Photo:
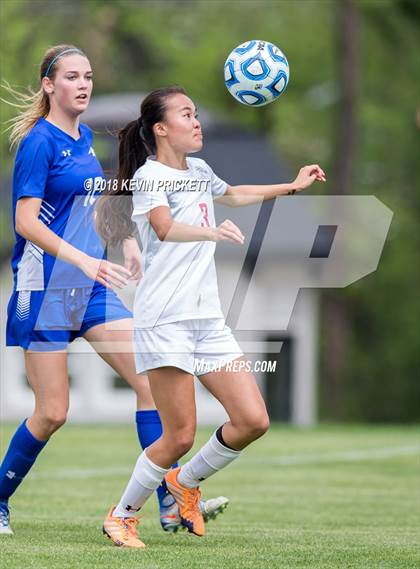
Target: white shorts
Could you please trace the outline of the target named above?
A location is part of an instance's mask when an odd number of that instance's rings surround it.
[[[135,360],[137,373],[145,373],[149,370],[167,366],[177,367],[191,374],[199,376],[218,369],[243,355],[243,353],[223,318],[208,318],[202,319],[188,320],[165,324],[149,329],[134,329]]]

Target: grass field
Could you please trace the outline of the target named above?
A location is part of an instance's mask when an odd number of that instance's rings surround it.
[[[266,436],[249,448],[237,462],[205,483],[205,496],[228,495],[232,501],[225,514],[207,525],[207,535],[201,539],[183,532],[173,536],[162,532],[158,522],[156,501],[153,497],[144,508],[140,534],[148,546],[146,550],[122,550],[113,546],[101,533],[101,522],[108,508],[121,494],[139,451],[133,426],[82,426],[68,425],[56,434],[11,503],[14,536],[2,536],[0,543],[0,568],[5,569],[103,569],[181,569],[200,568],[236,569],[303,568],[312,569],[367,568],[412,569],[420,566],[419,543],[419,487],[418,428],[402,427],[327,426],[306,430],[274,426]],[[13,430],[12,425],[1,428],[2,453]],[[196,447],[210,434],[210,430],[199,430]]]

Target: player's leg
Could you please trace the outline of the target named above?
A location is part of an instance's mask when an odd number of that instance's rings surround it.
[[[69,406],[69,390],[67,364],[67,351],[51,352],[41,352],[25,351],[25,366],[28,381],[35,395],[35,406],[34,413],[27,419],[27,427],[36,438],[45,441],[65,423]]]
[[[198,489],[200,483],[238,458],[242,449],[265,433],[270,425],[265,405],[253,375],[245,371],[233,372],[222,369],[221,371],[205,374],[200,377],[202,384],[221,402],[229,416],[229,422],[218,428],[207,443],[185,464],[180,468],[166,475],[166,480],[169,491],[173,492],[177,500],[176,488],[189,489]]]
[[[240,451],[265,433],[269,426],[269,420],[265,405],[253,374],[246,371],[239,371],[235,372],[222,369],[221,371],[213,372],[200,376],[200,381],[222,404],[229,416],[229,421],[217,429],[210,439],[195,456],[181,468],[178,478],[182,485],[193,488],[201,482],[239,457]],[[245,361],[241,357],[238,361]]]
[[[68,392],[67,353],[62,351],[46,352],[25,351],[25,364],[27,377],[35,396],[35,408],[33,414],[20,425],[12,437],[7,451],[0,466],[0,533],[10,533],[8,503],[9,499],[32,467],[39,453],[43,449],[51,435],[65,422],[68,408],[69,396]]]
[[[192,436],[195,431],[196,419],[194,385],[193,376],[185,373],[178,369],[169,367],[149,371],[150,385],[154,399],[161,415],[164,436],[153,445],[147,451],[148,456],[160,464],[166,464],[161,462],[167,454],[169,447],[174,446],[174,457],[184,455],[192,446]],[[198,485],[193,488],[184,486],[178,483],[177,477],[180,467],[167,471],[165,478],[169,490],[174,497],[178,505],[182,524],[189,532],[202,537],[205,531],[203,515],[200,508],[200,501],[201,495]],[[174,383],[174,378],[179,380]]]
[[[204,370],[198,370],[199,380],[222,404],[229,416],[229,421],[217,429],[208,442],[197,454],[180,469],[178,480],[184,486],[194,488],[202,481],[229,464],[239,456],[242,449],[265,433],[269,426],[269,420],[264,401],[258,388],[254,375],[247,370],[247,363],[233,335],[222,319],[208,319],[197,323],[199,330],[195,362],[205,365]]]
[[[161,420],[153,399],[147,375],[143,374],[136,374],[134,357],[132,352],[133,334],[133,324],[131,319],[121,319],[109,323],[99,324],[87,330],[83,336],[91,343],[98,353],[135,391],[137,399],[136,424],[138,437],[143,451],[162,436],[162,427]],[[168,491],[164,482],[157,489],[157,495],[159,503],[161,526],[168,531],[177,531],[180,521],[174,499]],[[119,352],[112,351],[116,346],[120,346],[123,350]],[[172,466],[177,467],[177,462]]]
[[[143,374],[137,374],[135,368],[135,363],[133,355],[133,322],[131,318],[124,318],[122,319],[101,323],[90,327],[83,333],[83,337],[88,341],[105,362],[109,364],[135,391],[137,399],[137,408],[140,410],[155,410],[156,408],[151,392],[147,375]]]
[[[129,530],[133,523],[134,515],[141,509],[148,498],[161,483],[166,473],[171,469],[171,465],[188,451],[193,443],[196,425],[195,395],[193,375],[174,367],[164,367],[148,371],[152,394],[160,413],[162,424],[162,436],[141,454],[137,462],[130,480],[118,505],[111,510],[104,523],[104,532],[118,545],[137,547],[142,546],[133,541],[133,537]],[[196,490],[187,492],[199,498],[199,494]],[[188,498],[185,504],[188,508]],[[183,514],[181,508],[181,520]]]
[[[235,359],[238,371],[231,371],[231,366],[226,366],[219,371],[204,374],[199,377],[201,383],[218,399],[225,409],[229,417],[229,421],[223,425],[222,436],[227,445],[239,451],[263,435],[269,429],[269,419],[265,403],[257,384],[255,376],[250,372],[246,370],[246,361],[244,357]]]
[[[89,341],[99,354],[136,392],[137,402],[136,422],[139,441],[143,450],[162,436],[162,427],[161,420],[151,393],[148,377],[143,374],[136,374],[134,357],[131,352],[133,340],[132,334],[133,324],[131,319],[122,319],[100,324],[87,329],[84,333],[85,339]],[[172,495],[168,492],[165,481],[157,489],[157,495],[159,503],[160,522],[164,531],[175,532],[179,529],[181,522],[177,505]],[[200,507],[205,521],[216,518],[226,507],[229,501],[225,496],[214,497],[200,502]],[[115,353],[115,346],[119,346],[122,350]],[[178,465],[176,461],[172,466],[176,469]]]
[[[94,348],[101,357],[134,389],[137,399],[136,424],[138,439],[143,450],[161,436],[162,430],[161,421],[151,394],[148,379],[145,374],[136,374],[133,352],[133,323],[131,315],[114,292],[107,289],[103,285],[95,284],[92,290],[83,318],[80,333]],[[165,511],[168,506],[167,501],[172,505],[173,501],[164,484],[157,489],[157,494],[161,516],[161,520],[165,526]]]

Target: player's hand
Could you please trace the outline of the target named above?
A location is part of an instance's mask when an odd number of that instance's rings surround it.
[[[319,181],[326,182],[326,177],[324,172],[317,163],[312,165],[308,165],[301,168],[296,178],[292,184],[292,191],[300,191],[312,185],[313,181]]]
[[[134,238],[124,239],[122,247],[124,258],[124,264],[125,268],[129,270],[131,274],[130,279],[132,281],[139,282],[143,275],[141,267],[141,253],[136,239]]]
[[[226,220],[216,228],[214,228],[212,232],[213,236],[213,241],[219,241],[226,240],[234,242],[234,243],[243,244],[245,240],[244,236],[240,230],[231,220]]]
[[[88,256],[86,257],[80,266],[81,269],[90,279],[95,280],[108,288],[112,288],[114,286],[118,288],[122,288],[128,284],[128,280],[132,273],[124,267],[106,260],[103,260]]]

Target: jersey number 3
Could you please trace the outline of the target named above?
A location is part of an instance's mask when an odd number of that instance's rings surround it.
[[[199,203],[199,206],[203,216],[203,218],[201,222],[201,226],[204,227],[210,227],[210,223],[208,217],[208,207],[206,203],[202,202],[203,203]]]

